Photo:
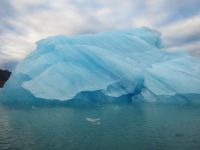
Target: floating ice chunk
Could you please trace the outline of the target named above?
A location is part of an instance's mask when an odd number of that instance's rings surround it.
[[[100,125],[102,123],[100,121],[102,120],[99,118],[88,118],[90,117],[86,118],[86,120],[90,122],[94,125]]]
[[[163,96],[171,97],[180,94],[186,95],[191,94],[200,95],[200,60],[191,56],[185,52],[179,51],[169,52],[159,48],[163,47],[159,32],[145,28],[139,28],[137,29],[126,29],[94,34],[71,36],[59,36],[51,37],[42,40],[37,43],[37,49],[34,51],[22,61],[18,65],[14,71],[10,79],[6,84],[3,90],[3,95],[5,100],[32,101],[36,100],[43,101],[45,100],[72,101],[78,97],[79,101],[89,99],[95,100],[104,99],[103,101],[112,101],[119,98],[128,95],[132,101],[138,97],[146,101],[154,101]]]

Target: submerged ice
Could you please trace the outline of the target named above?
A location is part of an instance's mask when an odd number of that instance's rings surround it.
[[[165,99],[169,101],[175,101],[177,96],[187,101],[196,95],[199,97],[200,91],[200,60],[191,56],[185,51],[167,51],[162,48],[161,34],[157,32],[144,27],[138,29],[133,29],[117,30],[103,33],[71,36],[56,36],[41,40],[37,44],[37,48],[21,62],[17,66],[10,79],[7,83],[3,91],[4,99],[28,101],[31,96],[32,99],[49,100],[70,101],[79,97],[80,101],[86,97],[94,100],[98,97],[103,95],[102,99],[117,98],[128,95],[131,100],[154,101]]]

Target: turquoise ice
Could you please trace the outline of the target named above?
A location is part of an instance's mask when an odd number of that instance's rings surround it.
[[[136,29],[130,29],[116,30],[102,33],[70,36],[63,35],[46,38],[37,42],[37,48],[22,61],[18,65],[14,71],[9,81],[7,82],[3,92],[4,99],[7,99],[28,101],[29,97],[46,101],[56,100],[63,101],[70,101],[74,99],[79,95],[79,99],[87,97],[82,93],[91,94],[97,92],[102,94],[105,101],[106,98],[117,98],[128,95],[132,101],[136,100],[147,101],[176,101],[180,99],[187,101],[191,101],[194,96],[200,97],[200,60],[191,56],[185,51],[178,50],[176,51],[168,51],[163,48],[160,33],[156,31],[146,28],[140,28]],[[96,99],[95,94],[93,94],[92,99]]]

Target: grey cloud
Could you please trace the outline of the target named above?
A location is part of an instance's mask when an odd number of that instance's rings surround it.
[[[8,0],[1,0],[0,5],[0,16],[1,20],[3,17],[14,16],[15,14],[15,10],[9,2]]]
[[[18,62],[19,61],[13,60],[9,60],[2,62],[0,60],[0,68],[2,69],[6,69],[12,71],[16,66]]]
[[[40,39],[49,36],[60,34],[67,34],[67,35],[99,32],[112,29],[121,28],[127,28],[143,26],[147,26],[161,31],[168,47],[178,47],[182,45],[190,49],[193,49],[192,43],[199,40],[199,21],[197,18],[200,16],[198,6],[200,5],[200,1],[196,0],[161,0],[108,0],[86,0],[82,1],[78,0],[59,0],[55,1],[43,0],[0,0],[0,32],[3,32],[0,36],[0,52],[1,58],[7,59],[7,61],[14,60],[19,60],[23,58],[35,48],[35,42]],[[193,20],[188,21],[191,17]],[[182,31],[189,29],[188,31]]]

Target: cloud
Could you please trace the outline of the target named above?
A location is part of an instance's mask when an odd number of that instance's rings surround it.
[[[166,46],[169,48],[178,48],[183,46],[191,50],[200,48],[198,44],[199,38],[199,32],[200,14],[198,6],[200,5],[200,0],[182,0],[180,3],[180,0],[123,0],[86,0],[82,1],[78,0],[20,0],[0,0],[0,63],[12,60],[16,62],[22,59],[36,47],[35,42],[42,38],[54,35],[61,34],[71,35],[74,34],[91,33],[120,28],[130,28],[134,27],[147,26],[161,31],[166,42]]]
[[[200,41],[200,29],[199,31],[200,23],[200,14],[198,14],[190,18],[184,20],[173,22],[175,23],[170,24],[165,26],[160,29],[163,34],[164,38],[166,41],[168,46],[179,46],[192,43],[194,44],[194,42],[199,41]]]

